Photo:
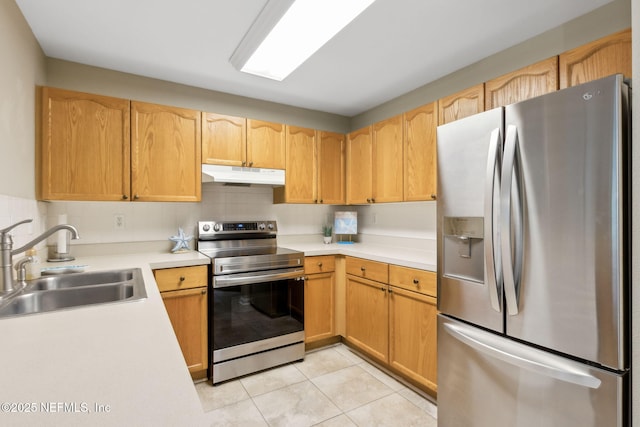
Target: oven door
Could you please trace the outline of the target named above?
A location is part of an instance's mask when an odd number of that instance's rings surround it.
[[[260,352],[304,341],[304,270],[300,268],[288,269],[226,275],[213,277],[213,289],[210,310],[210,328],[214,364]]]

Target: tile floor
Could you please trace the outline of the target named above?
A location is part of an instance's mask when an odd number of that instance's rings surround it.
[[[212,387],[210,382],[196,383],[196,388],[208,420],[212,426],[368,426],[436,426],[437,407],[431,402],[367,362],[341,344],[307,353],[304,361],[286,365]]]

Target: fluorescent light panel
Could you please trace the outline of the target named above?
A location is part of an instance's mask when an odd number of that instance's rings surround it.
[[[298,0],[286,2],[279,0],[270,0],[260,14],[230,59],[233,65],[241,71],[280,81],[285,78],[376,0]]]

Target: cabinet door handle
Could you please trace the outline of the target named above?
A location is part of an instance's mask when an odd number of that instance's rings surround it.
[[[435,200],[436,198],[436,194],[432,194],[430,195],[431,199]]]
[[[381,287],[380,289],[384,292],[386,291],[385,287]]]
[[[138,200],[139,199],[139,195],[137,194],[134,195],[134,200]]]
[[[128,199],[128,195],[124,194],[123,193],[122,198],[123,200],[127,200]]]
[[[323,203],[323,199],[319,199],[321,200],[318,202],[322,204]]]
[[[250,162],[249,165],[251,168],[253,166],[253,162]]]
[[[201,290],[201,294],[204,295],[207,293],[207,289],[205,288]]]
[[[371,201],[373,203],[375,203],[375,198],[372,198]]]
[[[246,161],[242,161],[241,167],[242,165],[243,167],[246,166]]]
[[[388,291],[389,295],[390,294],[393,292],[392,289],[389,288]]]
[[[312,201],[317,204],[319,202],[317,201],[319,200],[315,199]]]

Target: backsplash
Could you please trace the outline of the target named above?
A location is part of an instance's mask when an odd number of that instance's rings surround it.
[[[69,223],[78,228],[81,238],[76,244],[88,244],[163,241],[177,232],[179,226],[188,234],[194,234],[197,221],[202,219],[215,220],[243,220],[276,219],[280,236],[316,235],[320,236],[323,224],[333,223],[333,213],[337,210],[358,211],[358,228],[361,239],[366,235],[435,240],[436,214],[436,202],[419,202],[384,204],[364,206],[344,206],[289,204],[272,204],[272,188],[263,186],[247,187],[227,186],[209,183],[202,186],[202,203],[128,202],[43,202],[0,195],[0,229],[25,218],[34,218],[33,224],[20,226],[12,233],[16,247],[25,243],[58,222],[59,214],[66,214]],[[116,215],[124,219],[122,228],[116,227]],[[50,245],[56,241],[50,239]]]

